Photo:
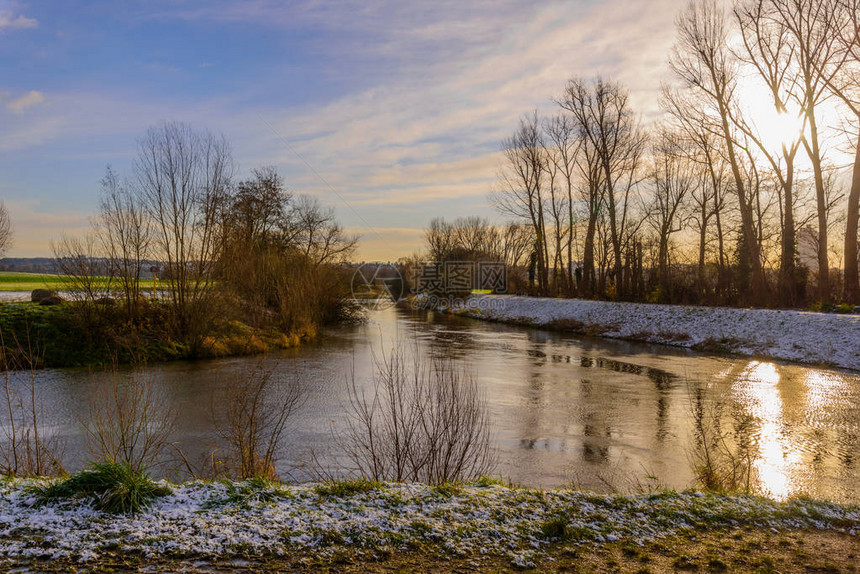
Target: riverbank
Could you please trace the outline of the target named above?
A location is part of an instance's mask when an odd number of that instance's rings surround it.
[[[118,305],[91,307],[99,312],[85,314],[78,312],[83,303],[71,302],[47,306],[28,301],[0,302],[0,338],[5,358],[20,368],[39,367],[101,367],[121,363],[152,363],[164,361],[250,355],[298,346],[302,340],[313,337],[316,333],[284,333],[274,329],[255,328],[237,318],[219,317],[212,321],[204,336],[194,345],[173,337],[166,326],[169,321],[169,310],[165,304],[149,302],[142,306],[141,316],[134,324],[123,315]]]
[[[509,296],[474,296],[463,309],[455,309],[454,313],[473,318],[562,331],[577,334],[630,340],[689,348],[705,352],[728,353],[856,370],[860,370],[860,315],[851,315],[784,310],[701,307]]]
[[[860,542],[860,508],[802,499],[782,503],[752,496],[670,491],[631,495],[599,495],[569,490],[544,491],[509,487],[487,479],[468,485],[381,484],[365,481],[294,485],[258,481],[163,483],[170,491],[137,516],[113,515],[94,510],[86,501],[72,500],[39,505],[31,487],[44,481],[7,478],[0,486],[0,562],[5,568],[22,567],[39,570],[64,570],[70,567],[123,569],[146,565],[162,570],[191,569],[283,569],[386,570],[386,565],[419,570],[441,570],[556,569],[565,564],[590,570],[613,570],[626,563],[645,569],[665,563],[682,569],[755,569],[759,564],[783,571],[802,570],[805,566],[847,568],[855,563]]]

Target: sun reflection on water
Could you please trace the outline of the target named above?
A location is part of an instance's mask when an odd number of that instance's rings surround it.
[[[783,432],[784,419],[783,414],[783,402],[779,390],[780,375],[774,363],[752,362],[738,379],[736,389],[740,403],[757,421],[757,432],[754,438],[758,447],[758,455],[753,462],[756,477],[763,494],[779,500],[785,500],[795,488],[791,481],[790,468],[793,464],[799,462],[799,454],[792,449],[790,442]]]
[[[826,414],[826,410],[834,405],[845,391],[848,383],[832,373],[810,370],[806,373],[805,386],[807,390],[807,410],[810,416],[817,418]]]

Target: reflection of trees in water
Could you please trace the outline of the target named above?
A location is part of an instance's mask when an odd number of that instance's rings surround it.
[[[595,384],[587,379],[581,379],[580,386],[584,409],[583,420],[583,431],[582,460],[589,463],[604,463],[608,461],[610,456],[610,442],[612,435],[612,427],[607,422],[611,417],[611,406],[615,401],[607,401],[604,395],[604,386]]]
[[[587,368],[600,368],[616,372],[645,376],[653,382],[658,390],[669,390],[675,386],[679,379],[677,375],[653,367],[643,366],[607,358],[602,358],[580,357],[580,366]]]
[[[663,370],[651,367],[643,366],[606,358],[580,357],[579,362],[580,366],[586,368],[599,368],[621,373],[647,377],[654,385],[657,392],[656,403],[656,427],[655,438],[658,445],[663,443],[668,438],[670,425],[669,416],[670,411],[669,392],[676,387],[679,380],[678,376]]]
[[[734,404],[711,397],[707,387],[697,383],[693,390],[691,400],[691,412],[693,419],[693,444],[689,453],[690,462],[695,476],[701,486],[712,490],[752,492],[756,482],[754,460],[756,455],[751,429],[754,424],[754,418]]]
[[[476,330],[464,328],[456,323],[464,320],[458,317],[439,313],[429,313],[422,311],[413,311],[406,309],[398,309],[398,315],[409,314],[409,319],[405,322],[410,328],[409,336],[428,346],[427,354],[434,359],[448,358],[457,360],[466,358],[479,348],[476,342]]]

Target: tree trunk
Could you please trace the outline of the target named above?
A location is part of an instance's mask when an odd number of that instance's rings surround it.
[[[796,235],[793,208],[793,184],[794,178],[793,155],[785,152],[787,175],[783,186],[784,194],[784,218],[781,241],[780,277],[783,305],[794,306],[797,302],[796,259]]]
[[[750,289],[752,302],[757,305],[763,305],[765,297],[765,280],[760,256],[758,239],[755,232],[751,202],[748,202],[745,188],[738,161],[730,127],[728,113],[721,99],[719,105],[728,158],[735,183],[738,197],[742,228],[741,229],[745,245],[745,256],[748,260],[751,272],[751,284],[744,287]],[[719,84],[719,81],[715,79],[715,83]]]
[[[815,115],[812,111],[808,114],[810,130],[810,142],[807,147],[813,167],[816,191],[818,230],[818,290],[819,300],[823,303],[829,303],[831,298],[829,275],[827,217],[827,206],[818,138],[818,131]]]
[[[583,258],[583,288],[584,294],[590,297],[594,294],[595,282],[594,245],[596,230],[596,217],[595,210],[592,208],[589,218],[584,245]]]
[[[702,219],[699,234],[698,270],[697,275],[699,296],[703,297],[706,292],[705,267],[707,232],[707,223],[708,219],[707,208],[707,202],[703,201],[701,215]]]
[[[860,220],[860,136],[858,136],[851,188],[848,199],[848,208],[844,251],[845,259],[844,269],[845,277],[844,299],[846,303],[856,304],[860,303],[860,278],[858,278],[858,220]]]

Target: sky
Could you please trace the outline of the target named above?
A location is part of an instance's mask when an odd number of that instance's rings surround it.
[[[334,208],[343,226],[361,236],[357,259],[387,261],[421,250],[424,226],[433,218],[478,215],[501,221],[487,200],[499,177],[501,141],[515,130],[520,117],[534,110],[550,114],[569,77],[603,75],[625,83],[633,104],[646,120],[656,114],[659,86],[667,77],[666,60],[674,39],[674,18],[684,3],[677,0],[438,0],[421,2],[402,0],[122,0],[100,1],[55,0],[23,2],[0,0],[0,197],[8,207],[15,231],[14,257],[51,256],[50,240],[83,233],[96,209],[100,182],[107,166],[129,174],[139,139],[151,125],[177,120],[227,136],[241,177],[260,165],[276,165],[291,192],[311,194]]]

